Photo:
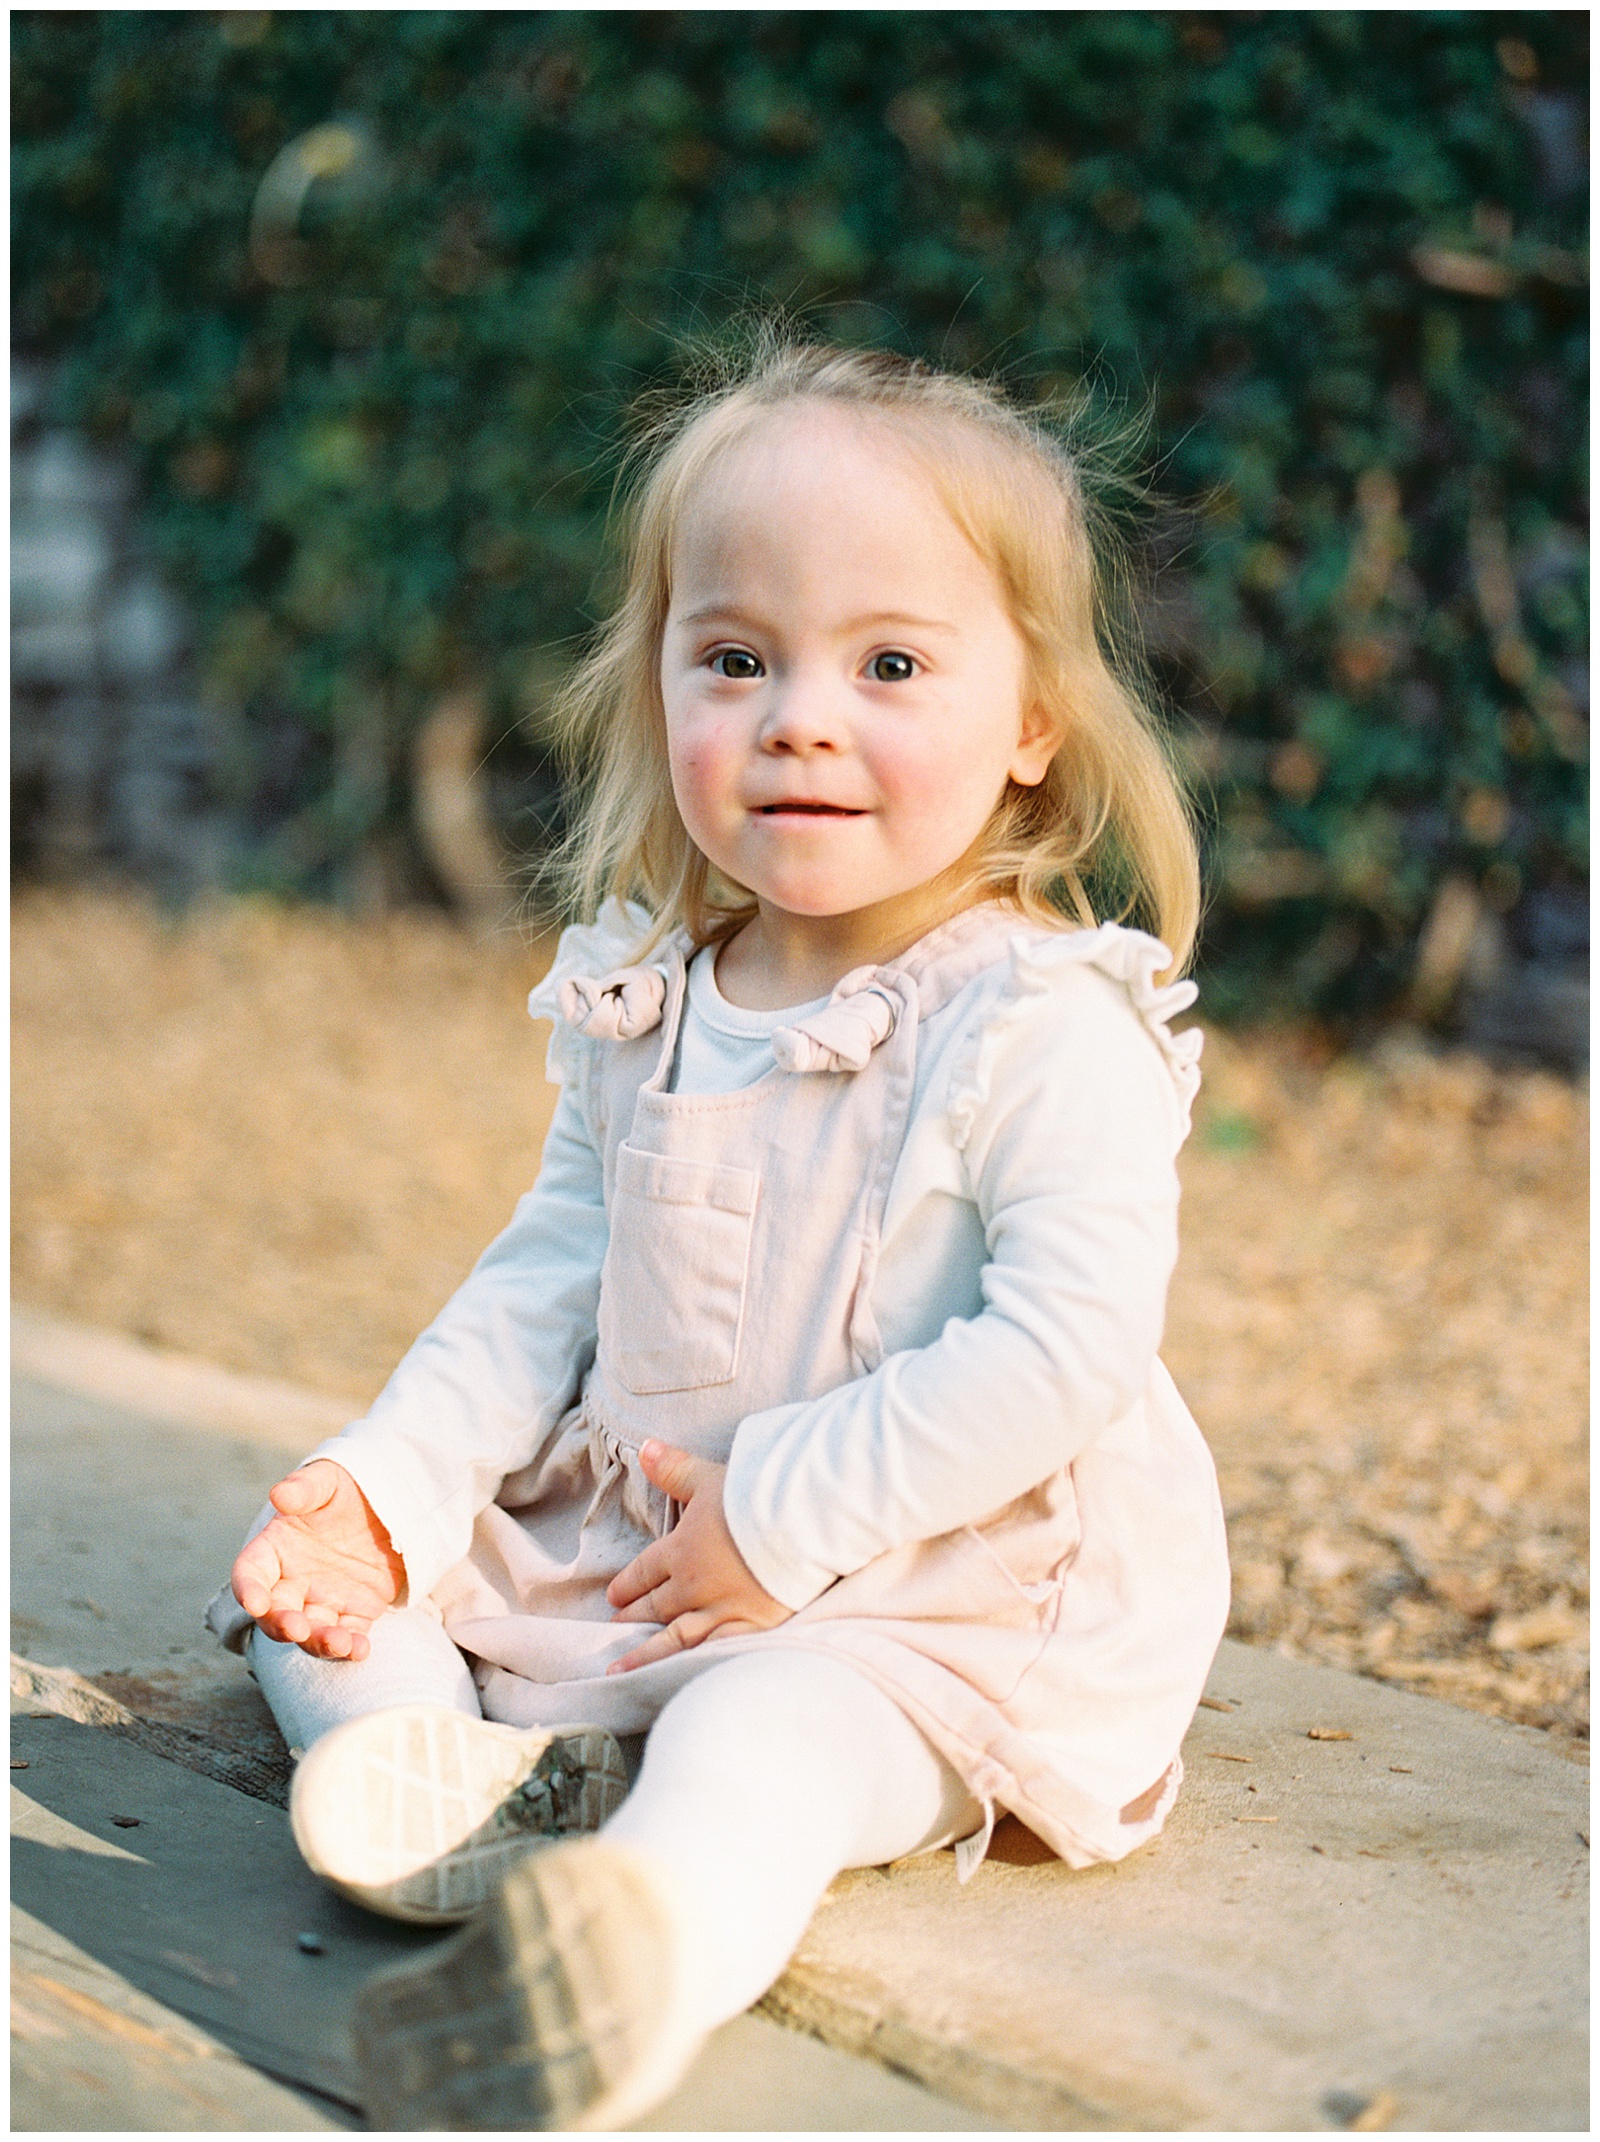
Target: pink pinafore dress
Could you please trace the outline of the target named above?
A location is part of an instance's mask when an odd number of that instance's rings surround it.
[[[1182,1773],[1176,1756],[1226,1613],[1226,1571],[1214,1474],[1199,1434],[1159,1366],[1146,1399],[1080,1458],[985,1520],[887,1553],[840,1580],[773,1632],[710,1642],[624,1675],[606,1677],[605,1665],[646,1638],[650,1624],[613,1622],[605,1586],[677,1513],[640,1470],[638,1447],[652,1436],[721,1463],[747,1415],[826,1394],[884,1358],[869,1299],[885,1205],[909,1121],[921,1022],[1024,938],[1063,940],[993,903],[958,915],[893,962],[847,976],[823,1011],[775,1036],[775,1067],[749,1086],[718,1095],[676,1095],[671,1082],[686,994],[685,945],[670,942],[644,967],[565,981],[556,1002],[582,1034],[589,1117],[601,1136],[609,1238],[599,1291],[597,1354],[575,1406],[478,1520],[470,1553],[432,1595],[448,1633],[473,1660],[486,1716],[522,1725],[578,1720],[642,1732],[685,1681],[739,1652],[800,1645],[852,1663],[899,1703],[988,1808],[1010,1808],[1073,1865],[1119,1858],[1161,1827]],[[1133,1801],[1106,1802],[1107,1747],[1136,1712],[1139,1734],[1160,1752]],[[1154,1553],[1163,1581],[1130,1581],[1125,1547],[1141,1527],[1140,1566]]]

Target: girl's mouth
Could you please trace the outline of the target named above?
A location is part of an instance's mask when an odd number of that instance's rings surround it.
[[[792,816],[852,818],[866,814],[862,810],[820,802],[790,800],[757,807],[759,816]]]

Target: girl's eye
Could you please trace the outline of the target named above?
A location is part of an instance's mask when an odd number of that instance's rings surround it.
[[[721,650],[712,657],[709,666],[714,673],[738,682],[756,678],[764,674],[760,660],[747,650],[734,648]]]
[[[874,656],[869,663],[868,670],[874,681],[887,682],[907,681],[914,673],[916,666],[912,658],[902,652],[888,651]]]

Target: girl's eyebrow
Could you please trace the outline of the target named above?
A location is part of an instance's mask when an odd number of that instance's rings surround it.
[[[846,620],[839,629],[848,635],[872,627],[904,626],[915,630],[955,634],[960,628],[947,620],[920,617],[901,612],[883,611],[865,613]],[[684,614],[680,623],[694,625],[716,621],[757,626],[765,625],[765,620],[737,604],[714,601]]]
[[[930,631],[954,634],[959,631],[959,627],[949,620],[922,617],[903,612],[883,611],[862,614],[847,621],[842,629],[850,633],[871,627],[906,626],[918,631]]]
[[[717,621],[750,624],[761,624],[762,620],[735,603],[713,601],[684,614],[679,622],[688,625]]]

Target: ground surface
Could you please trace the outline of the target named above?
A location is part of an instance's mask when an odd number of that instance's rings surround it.
[[[1235,1634],[1576,1738],[1586,1736],[1586,1097],[1560,1081],[1392,1043],[1371,1058],[1324,1061],[1290,1037],[1211,1037],[1206,1098],[1185,1162],[1185,1244],[1163,1352],[1217,1452],[1236,1565]],[[542,1038],[520,1009],[549,945],[475,945],[427,914],[355,923],[324,912],[235,903],[174,926],[127,897],[76,892],[23,895],[13,911],[14,1291],[21,1300],[226,1364],[366,1401],[532,1180],[551,1097],[542,1080]]]
[[[1549,1736],[1327,1668],[1224,1642],[1183,1748],[1187,1782],[1162,1837],[1120,1864],[1073,1871],[1008,1818],[976,1878],[961,1886],[950,1851],[840,1877],[762,2007],[717,2031],[678,2091],[639,2125],[657,2131],[1443,2131],[1587,2131],[1586,1971],[1587,1777]],[[15,1328],[33,1372],[12,1375],[12,1695],[13,2120],[17,2129],[302,2131],[354,2125],[361,2097],[347,2033],[351,1998],[372,1969],[435,1938],[347,1905],[300,1864],[285,1819],[288,1755],[242,1662],[208,1639],[196,1616],[196,1573],[223,1571],[287,1439],[255,1381],[212,1370],[214,1409],[195,1409],[190,1363],[102,1333],[91,1345],[34,1312]],[[118,1355],[124,1388],[105,1398],[83,1390]]]

